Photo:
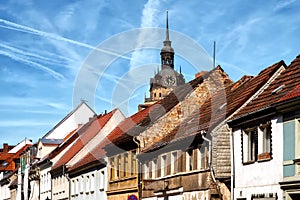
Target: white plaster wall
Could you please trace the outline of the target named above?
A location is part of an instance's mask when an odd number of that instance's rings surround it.
[[[106,167],[99,170],[95,170],[90,172],[80,174],[77,176],[72,178],[71,181],[71,189],[70,187],[71,193],[71,198],[69,199],[76,200],[99,199],[103,200],[107,199],[106,190],[107,192],[107,169]],[[86,179],[88,175],[90,179],[92,182],[91,177],[95,178],[94,179],[93,182],[94,182],[93,186],[91,186],[91,182],[86,182]],[[79,182],[80,186],[77,186],[77,180],[79,180]],[[84,187],[81,190],[80,187]]]
[[[64,199],[69,199],[69,182],[68,178],[64,175],[55,178],[53,179],[52,177],[52,198],[53,200]]]
[[[4,184],[6,185],[0,186],[0,200],[4,200],[9,199],[11,198],[10,191],[9,187],[8,189],[9,184]]]
[[[51,169],[51,167],[44,169],[40,171],[40,200],[44,200],[48,197],[50,200],[51,198],[51,194],[52,196],[51,189],[51,174],[49,173]],[[42,174],[43,176],[43,177],[47,177],[42,180],[42,176]]]
[[[58,145],[43,145],[42,143],[38,143],[38,148],[37,148],[38,150],[37,155],[39,158],[43,158],[52,152]],[[41,152],[40,149],[40,148],[42,148]]]
[[[272,157],[273,157],[270,161],[260,162],[256,162],[251,164],[245,165],[242,164],[241,129],[238,130],[233,133],[234,139],[234,152],[235,184],[234,195],[235,199],[238,198],[245,198],[250,199],[252,194],[271,193],[276,193],[279,195],[279,199],[282,199],[282,191],[280,188],[279,183],[282,179],[283,175],[282,169],[283,157],[283,136],[282,131],[283,129],[281,121],[282,121],[282,117],[280,117],[271,119],[272,133]]]
[[[64,139],[65,136],[72,131],[77,128],[79,124],[84,124],[88,122],[90,118],[94,116],[94,111],[89,108],[86,104],[82,104],[78,109],[61,124],[55,129],[46,137],[44,138],[51,139]]]

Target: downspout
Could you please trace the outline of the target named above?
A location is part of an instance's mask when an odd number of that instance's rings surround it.
[[[69,195],[68,199],[71,199],[71,180],[68,175],[69,174],[65,173],[65,169],[66,167],[67,166],[63,165],[63,176],[64,174],[67,179],[69,183]]]
[[[231,200],[235,199],[234,198],[234,194],[235,180],[235,167],[234,158],[235,160],[234,155],[234,140],[232,128],[230,128],[230,146],[231,144],[230,148],[231,162]]]
[[[203,139],[204,140],[208,142],[209,144],[209,155],[208,159],[209,165],[210,170],[213,181],[216,186],[219,196],[221,199],[222,200],[222,195],[220,191],[219,185],[218,185],[216,180],[215,178],[212,162],[212,141],[205,137],[206,131],[202,130],[200,132]]]
[[[142,177],[141,171],[142,173],[142,167],[141,163],[137,158],[136,156],[136,158],[138,165],[138,199],[142,199],[142,179],[141,175]],[[137,154],[141,153],[140,152],[140,143],[136,136],[134,136],[133,139],[133,140],[137,145],[138,147]]]

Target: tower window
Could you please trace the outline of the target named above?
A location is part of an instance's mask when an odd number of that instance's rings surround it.
[[[159,97],[163,96],[161,95],[163,94],[159,93]]]

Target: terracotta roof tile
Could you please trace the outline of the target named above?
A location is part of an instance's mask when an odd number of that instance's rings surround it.
[[[175,106],[180,102],[184,100],[197,86],[203,82],[203,80],[211,76],[214,71],[218,70],[225,71],[218,65],[216,68],[206,73],[202,77],[198,77],[187,83],[183,85],[177,87],[168,95],[166,97],[150,107],[151,108],[143,118],[131,128],[127,131],[123,131],[123,133],[115,139],[111,140],[114,144],[114,145],[121,146],[125,148],[128,147],[128,141],[132,145],[137,145],[133,141],[133,137],[138,135],[154,123],[161,117],[168,112]],[[232,81],[230,80],[225,80],[225,85]]]
[[[140,111],[129,117],[123,120],[111,133],[88,154],[82,159],[68,169],[71,171],[97,160],[100,160],[104,158],[107,152],[103,149],[112,142],[110,141],[116,141],[135,125],[138,124],[148,115],[149,111],[153,105],[141,111]]]
[[[278,100],[278,102],[282,102],[288,100],[298,97],[300,97],[300,84],[296,86],[295,87],[295,88],[288,92],[288,93]]]
[[[3,161],[5,162],[9,163],[8,164],[4,166],[0,165],[0,171],[14,171],[16,166],[15,167],[14,159],[18,159],[20,158],[20,154],[29,147],[33,145],[31,144],[26,144],[15,153],[10,153],[4,157],[6,157],[7,158]]]
[[[79,152],[92,138],[94,138],[109,120],[112,116],[116,110],[113,111],[103,116],[99,116],[91,121],[92,122],[85,124],[82,128],[84,129],[79,129],[77,133],[79,136],[72,145],[69,149],[66,154],[64,154],[58,162],[53,164],[52,170],[54,170],[60,167],[65,164]]]
[[[235,119],[243,117],[256,112],[263,109],[269,108],[275,103],[279,101],[283,101],[298,95],[299,97],[299,89],[297,89],[298,84],[299,84],[298,80],[300,80],[300,55],[298,55],[295,60],[293,60],[289,66],[270,84],[270,86],[265,89],[259,96],[252,100],[249,104],[232,118]]]
[[[193,137],[197,134],[202,130],[209,132],[213,130],[219,123],[223,121],[235,112],[239,108],[253,95],[258,91],[261,86],[265,84],[268,80],[280,67],[284,63],[281,61],[265,69],[259,73],[256,77],[246,76],[243,77],[238,81],[225,88],[224,90],[220,90],[216,93],[210,98],[197,110],[193,113],[187,118],[177,127],[169,134],[160,141],[149,147],[144,149],[143,152],[149,152],[160,148],[170,143],[176,142],[180,140],[184,139],[188,137]]]
[[[129,150],[137,148],[136,144],[133,141],[133,137],[136,136],[146,129],[149,126],[154,123],[167,112],[169,111],[181,101],[185,99],[187,95],[191,93],[198,85],[202,83],[205,78],[209,77],[213,70],[200,77],[198,77],[191,81],[174,89],[171,93],[161,100],[149,107],[136,113],[130,117],[123,120],[95,149],[89,154],[82,159],[68,170],[74,170],[89,163],[93,161],[100,160],[106,156],[107,150],[111,154],[115,153],[110,149],[114,147],[114,145],[119,147],[119,150]],[[219,65],[215,70],[223,70]]]

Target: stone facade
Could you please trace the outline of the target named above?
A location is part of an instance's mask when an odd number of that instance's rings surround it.
[[[218,67],[212,71],[209,76],[204,79],[203,83],[199,84],[184,101],[181,102],[173,108],[161,118],[154,124],[145,131],[143,132],[137,137],[140,142],[141,150],[150,146],[155,143],[168,134],[176,127],[187,117],[202,105],[207,99],[211,95],[216,91],[223,88],[232,83],[227,74],[223,71],[221,67]]]

